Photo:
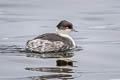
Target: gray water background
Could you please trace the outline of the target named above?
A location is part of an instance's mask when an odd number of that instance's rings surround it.
[[[46,79],[53,80],[107,80],[120,79],[120,0],[0,0],[0,80],[48,80]],[[55,32],[55,27],[59,21],[63,20],[63,19],[67,20],[73,23],[75,29],[79,31],[78,33],[71,33],[71,35],[74,39],[78,47],[82,47],[83,50],[76,50],[69,54],[65,53],[59,55],[53,54],[32,54],[24,52],[25,43],[29,40],[41,34],[51,32]],[[60,59],[67,60],[73,62],[73,66],[56,66],[56,61]]]

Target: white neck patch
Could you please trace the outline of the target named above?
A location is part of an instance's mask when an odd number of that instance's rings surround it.
[[[73,48],[77,47],[76,46],[75,42],[74,41],[70,35],[68,34],[72,31],[70,29],[66,30],[62,30],[56,29],[56,33],[63,37],[65,37],[71,40],[73,44]]]

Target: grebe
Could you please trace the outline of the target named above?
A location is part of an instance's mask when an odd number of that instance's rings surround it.
[[[69,33],[72,31],[78,32],[74,29],[73,30],[73,26],[72,23],[65,20],[63,20],[55,27],[57,27],[56,29],[56,33],[46,33],[39,36],[31,40],[28,40],[27,44],[26,42],[26,46],[25,48],[27,51],[40,53],[55,52],[65,51],[71,49],[75,48],[76,46],[76,45],[73,39],[71,38],[73,37],[70,37]]]

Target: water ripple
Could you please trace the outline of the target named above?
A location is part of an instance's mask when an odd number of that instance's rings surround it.
[[[25,52],[24,48],[18,45],[0,45],[0,55],[12,55],[10,56],[15,55],[22,55],[24,54],[21,54]]]

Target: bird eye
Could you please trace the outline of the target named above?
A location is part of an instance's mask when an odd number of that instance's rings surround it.
[[[69,27],[66,27],[66,29],[69,29]]]

